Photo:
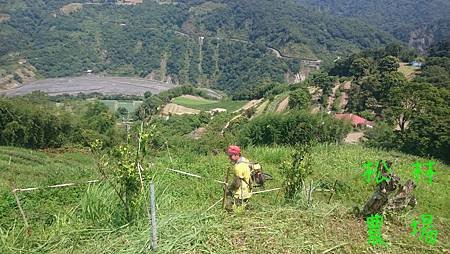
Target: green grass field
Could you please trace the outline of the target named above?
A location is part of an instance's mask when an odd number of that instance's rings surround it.
[[[172,99],[172,102],[185,107],[206,111],[216,108],[223,108],[230,112],[237,110],[243,106],[248,102],[246,101],[233,101],[229,100],[225,101],[219,101],[203,99],[192,99],[180,96],[176,98]]]
[[[407,79],[409,80],[413,79],[416,74],[417,74],[419,70],[420,72],[420,68],[418,67],[414,67],[407,64],[409,63],[400,63],[400,66],[398,70],[399,72],[404,74]]]
[[[159,253],[322,253],[337,246],[331,253],[446,253],[450,247],[450,199],[450,167],[439,162],[433,167],[436,172],[431,186],[422,178],[414,192],[419,203],[416,208],[399,216],[385,219],[382,227],[383,239],[389,244],[385,247],[371,247],[367,242],[367,228],[365,222],[354,217],[350,212],[354,206],[362,206],[372,193],[375,184],[367,184],[364,179],[362,165],[365,161],[383,159],[394,161],[393,170],[401,177],[403,182],[412,177],[412,164],[416,161],[426,162],[428,159],[391,152],[365,148],[359,145],[319,145],[313,149],[311,158],[313,173],[306,181],[330,187],[337,179],[337,192],[328,205],[329,193],[315,192],[313,196],[313,205],[307,208],[302,200],[297,204],[285,203],[282,192],[276,192],[254,195],[249,211],[239,210],[232,214],[225,213],[217,206],[208,211],[209,207],[222,197],[222,186],[209,180],[202,180],[176,174],[165,169],[169,167],[201,175],[211,179],[221,180],[229,163],[224,154],[203,156],[180,152],[163,153],[145,163],[146,172],[155,183],[158,207]],[[32,151],[25,149],[0,147],[1,201],[0,209],[0,253],[146,253],[150,235],[146,207],[142,207],[139,218],[132,224],[117,224],[114,220],[114,214],[117,209],[117,199],[107,184],[81,185],[64,189],[19,193],[25,211],[30,218],[31,230],[25,231],[7,180],[14,179],[20,187],[43,186],[73,180],[82,181],[96,177],[92,157],[81,151]],[[267,183],[266,189],[282,186],[281,164],[288,158],[293,149],[285,147],[256,147],[243,150],[244,156],[261,163],[266,171],[276,178]],[[438,241],[435,246],[427,245],[411,234],[409,224],[423,213],[428,213],[434,216],[433,224],[439,232]]]
[[[99,100],[103,103],[113,112],[116,112],[119,107],[123,107],[126,108],[129,113],[132,113],[144,102],[140,101],[127,101],[109,100]]]

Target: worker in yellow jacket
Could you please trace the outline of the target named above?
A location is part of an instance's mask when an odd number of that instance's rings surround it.
[[[245,158],[241,155],[241,149],[237,146],[233,145],[228,147],[227,152],[230,160],[234,165],[234,175],[233,179],[231,183],[227,184],[227,200],[225,208],[229,211],[233,209],[233,205],[238,206],[247,204],[248,201],[251,196],[251,173],[249,165],[250,161]]]

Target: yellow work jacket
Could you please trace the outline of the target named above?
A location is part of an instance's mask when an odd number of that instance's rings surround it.
[[[244,158],[245,157],[240,157],[240,158],[236,163],[234,167],[234,176],[240,179],[240,186],[234,193],[234,197],[240,199],[247,199],[251,197],[251,192],[250,188],[248,184],[250,183],[251,174],[249,166],[250,161]]]

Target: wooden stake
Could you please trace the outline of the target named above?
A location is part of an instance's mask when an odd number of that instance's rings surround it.
[[[222,203],[222,207],[224,210],[226,202],[227,188],[226,184],[227,184],[229,179],[229,175],[230,167],[227,167],[226,173],[224,178],[225,180],[225,185],[223,193]]]
[[[337,183],[337,180],[335,180],[333,187],[331,191],[331,193],[329,199],[327,203],[329,204],[331,200],[331,199],[335,192],[335,188]]]
[[[308,190],[308,194],[307,198],[308,196],[307,202],[308,208],[311,205],[312,201],[313,184],[313,182],[311,179],[310,185]]]

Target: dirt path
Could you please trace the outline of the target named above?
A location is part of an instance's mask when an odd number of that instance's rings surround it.
[[[244,111],[259,104],[264,100],[262,99],[258,99],[260,100],[252,100],[245,104],[244,106],[237,110],[232,113],[236,113],[242,110]]]
[[[264,99],[260,99],[258,100],[254,100],[250,101],[242,107],[239,109],[233,112],[233,113],[237,113],[241,111],[241,113],[235,116],[227,122],[224,126],[221,131],[221,135],[223,135],[224,131],[227,129],[231,122],[244,115],[246,110],[252,107],[255,107],[259,105],[263,100]]]
[[[331,111],[332,107],[333,104],[336,98],[336,92],[340,86],[340,84],[338,81],[333,88],[332,90],[332,94],[328,97],[328,101],[327,104],[328,102],[327,109],[329,111]]]
[[[351,83],[350,81],[346,81],[342,86],[343,89],[342,94],[342,98],[340,102],[340,107],[341,109],[345,109],[348,103],[349,97],[348,92],[351,88]]]
[[[289,96],[287,96],[284,100],[279,103],[276,109],[276,112],[282,112],[286,110],[288,106],[289,98]]]
[[[361,142],[361,138],[365,135],[364,134],[363,132],[352,132],[348,134],[344,140],[345,143],[354,144]]]

